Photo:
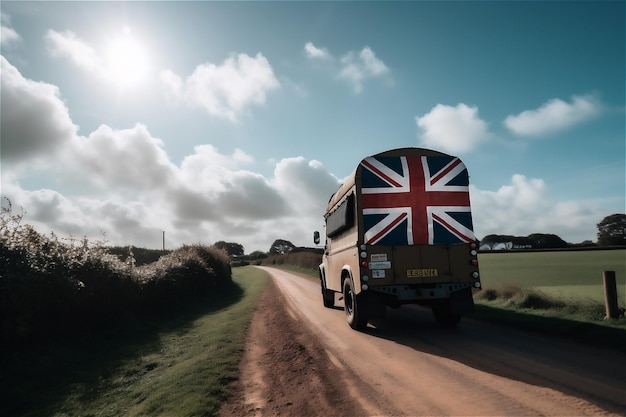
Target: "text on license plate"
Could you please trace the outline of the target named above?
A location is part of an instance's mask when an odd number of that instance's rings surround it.
[[[408,269],[407,272],[407,277],[409,278],[430,277],[437,277],[438,275],[438,270],[436,269]]]

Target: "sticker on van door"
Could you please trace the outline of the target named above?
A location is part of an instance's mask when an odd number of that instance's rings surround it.
[[[385,270],[373,270],[372,273],[372,278],[385,278],[386,274]]]
[[[374,262],[369,262],[369,268],[373,270],[376,269],[390,269],[391,267],[391,262],[389,261],[376,261]]]

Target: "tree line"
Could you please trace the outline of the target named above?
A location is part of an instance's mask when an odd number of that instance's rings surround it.
[[[626,245],[626,214],[613,214],[605,217],[602,221],[598,223],[597,242],[595,243],[589,240],[577,244],[568,243],[558,236],[554,234],[535,233],[527,236],[517,236],[492,234],[484,237],[479,243],[482,250],[509,250],[532,249],[559,249],[573,247],[614,246],[622,246]]]
[[[539,233],[534,233],[527,236],[518,236],[494,234],[490,234],[479,240],[479,247],[483,250],[510,250],[533,249],[560,249],[572,247],[609,246],[619,246],[626,245],[626,214],[617,213],[607,216],[597,224],[598,230],[596,243],[589,240],[579,243],[568,243],[555,234]],[[243,245],[235,242],[218,241],[213,246],[223,251],[233,259],[244,260],[259,260],[272,256],[304,251],[321,252],[321,249],[297,247],[288,240],[276,239],[266,253],[258,250],[246,255]]]
[[[274,255],[281,255],[306,251],[311,252],[319,252],[321,255],[322,249],[303,247],[298,247],[288,240],[282,239],[276,239],[272,244],[267,252],[265,252],[258,250],[246,255],[244,249],[243,245],[235,242],[231,242],[219,241],[213,244],[214,247],[223,251],[233,259],[244,260],[258,260],[267,258]]]

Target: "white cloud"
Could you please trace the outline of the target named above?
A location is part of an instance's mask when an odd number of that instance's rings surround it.
[[[255,160],[241,149],[234,149],[230,155],[222,153],[211,145],[200,145],[178,165],[173,164],[160,139],[153,137],[146,126],[139,124],[127,129],[114,129],[104,124],[86,136],[79,136],[56,87],[26,79],[2,57],[2,186],[1,195],[10,199],[16,209],[23,207],[26,212],[25,222],[32,224],[43,233],[54,231],[58,234],[98,240],[104,237],[110,244],[161,247],[161,231],[166,231],[166,244],[171,247],[187,243],[212,243],[219,240],[240,242],[249,250],[267,250],[274,240],[280,238],[290,240],[297,245],[310,245],[311,230],[321,228],[323,211],[330,195],[340,184],[318,161],[308,161],[302,157],[284,159],[274,163],[276,167],[273,176],[267,177],[247,169]],[[27,177],[48,178],[48,188],[32,189],[20,183]]]
[[[246,54],[240,54],[229,57],[220,66],[210,63],[199,65],[186,80],[167,69],[161,73],[161,79],[167,91],[168,96],[176,102],[203,108],[212,115],[229,119],[234,121],[242,110],[252,104],[264,104],[266,99],[266,93],[280,86],[267,59],[260,52],[255,57],[251,57]]]
[[[421,117],[416,117],[417,126],[422,129],[422,133],[419,137],[420,144],[428,148],[438,149],[453,153],[462,153],[472,150],[479,145],[489,140],[490,134],[486,123],[478,117],[478,108],[460,103],[455,107],[439,104],[434,107],[430,112]]]
[[[307,161],[304,157],[284,158],[277,163],[274,173],[274,180],[273,184],[287,200],[291,208],[295,212],[305,213],[321,218],[326,208],[326,206],[331,194],[339,187],[340,181],[333,175],[327,171],[321,162],[315,160]]]
[[[233,154],[233,158],[234,160],[242,163],[246,163],[246,164],[254,162],[254,158],[250,155],[249,155],[240,149],[236,148]]]
[[[470,192],[475,233],[479,239],[490,234],[501,234],[521,236],[526,236],[532,233],[553,233],[572,243],[577,243],[587,240],[594,240],[597,232],[596,224],[611,213],[611,206],[619,207],[620,202],[605,200],[555,201],[551,199],[548,185],[542,179],[530,178],[520,174],[514,174],[511,179],[510,183],[502,186],[496,191],[481,190],[474,186],[470,185]]]
[[[19,41],[21,38],[17,32],[12,28],[10,26],[10,20],[9,16],[2,13],[0,16],[0,46],[7,47],[12,44]]]
[[[78,129],[72,122],[67,108],[60,98],[58,87],[46,83],[33,81],[23,78],[19,71],[0,55],[0,83],[2,94],[0,121],[2,136],[2,162],[11,164],[18,163],[22,158],[45,157],[50,153],[58,151],[69,139],[75,135]]]
[[[153,137],[147,126],[139,124],[127,129],[114,129],[104,124],[86,136],[79,136],[56,86],[26,79],[2,57],[2,126],[2,161],[1,194],[10,199],[16,209],[23,207],[26,212],[25,221],[45,233],[54,230],[57,234],[103,239],[102,230],[110,244],[161,247],[162,231],[166,231],[166,245],[171,248],[186,243],[212,243],[219,240],[239,242],[249,251],[266,250],[276,238],[288,239],[297,245],[311,245],[311,231],[322,230],[322,215],[331,194],[337,189],[340,181],[319,162],[302,157],[284,158],[273,163],[275,168],[272,176],[264,176],[252,170],[254,159],[239,148],[225,154],[208,144],[198,146],[178,166],[172,162],[160,139]],[[555,233],[572,242],[594,238],[595,224],[620,204],[603,201],[579,201],[551,202],[548,186],[544,181],[515,175],[508,184],[493,192],[471,188],[476,234],[502,233],[526,235],[533,232]],[[44,188],[28,187],[27,177],[49,178],[51,182]],[[477,121],[475,110],[469,109],[469,120]]]
[[[309,58],[318,59],[332,59],[332,57],[326,48],[319,48],[315,46],[312,42],[307,42],[304,48],[305,52]]]
[[[389,72],[389,70],[383,62],[376,57],[374,53],[369,47],[366,47],[360,52],[359,57],[363,65],[365,72],[369,75],[374,76],[378,76]]]
[[[353,86],[355,92],[360,93],[363,89],[363,83],[365,79],[379,77],[389,72],[388,68],[383,61],[377,58],[374,53],[369,47],[364,47],[358,55],[350,52],[341,58],[341,70],[339,76],[349,81]]]
[[[506,118],[504,122],[505,126],[517,135],[528,136],[536,136],[555,132],[567,129],[575,125],[596,117],[602,110],[602,104],[594,97],[590,95],[583,96],[573,96],[571,103],[567,103],[559,99],[554,99],[550,100],[537,109],[524,111],[517,115],[511,115]]]
[[[61,159],[65,168],[59,168],[65,176],[66,181],[69,176],[75,175],[77,171],[90,173],[88,177],[83,177],[82,181],[87,182],[90,186],[105,191],[109,189],[127,190],[131,193],[142,192],[156,188],[164,188],[170,185],[177,169],[170,161],[168,156],[163,149],[164,144],[161,140],[152,137],[144,125],[138,124],[131,129],[115,130],[103,124],[86,138],[75,137],[70,148],[66,148]]]
[[[179,185],[174,192],[181,197],[181,201],[187,200],[192,205],[199,203],[204,208],[201,212],[180,202],[175,202],[175,210],[180,212],[182,217],[187,214],[203,220],[218,221],[222,218],[228,218],[239,221],[246,220],[276,218],[289,213],[285,198],[264,177],[259,174],[240,169],[240,165],[250,163],[250,157],[242,158],[243,152],[236,149],[232,156],[221,155],[215,147],[209,145],[203,145],[195,147],[195,153],[186,157],[182,162],[179,177]]]
[[[85,71],[97,74],[100,77],[104,77],[102,60],[94,48],[71,31],[58,32],[51,29],[45,34],[45,39],[48,43],[49,51],[55,56],[69,58],[76,66]]]
[[[356,94],[363,92],[365,81],[369,79],[380,78],[389,74],[390,70],[383,61],[376,57],[372,49],[366,46],[359,52],[350,51],[337,60],[330,54],[326,48],[321,48],[317,47],[311,42],[307,42],[304,47],[305,53],[309,59],[322,59],[333,64],[332,70],[338,78],[346,81],[351,85]]]

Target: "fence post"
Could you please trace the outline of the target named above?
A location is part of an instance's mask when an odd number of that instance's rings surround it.
[[[603,280],[605,300],[606,316],[607,319],[615,319],[619,317],[619,312],[617,300],[617,293],[615,271],[603,271]]]

